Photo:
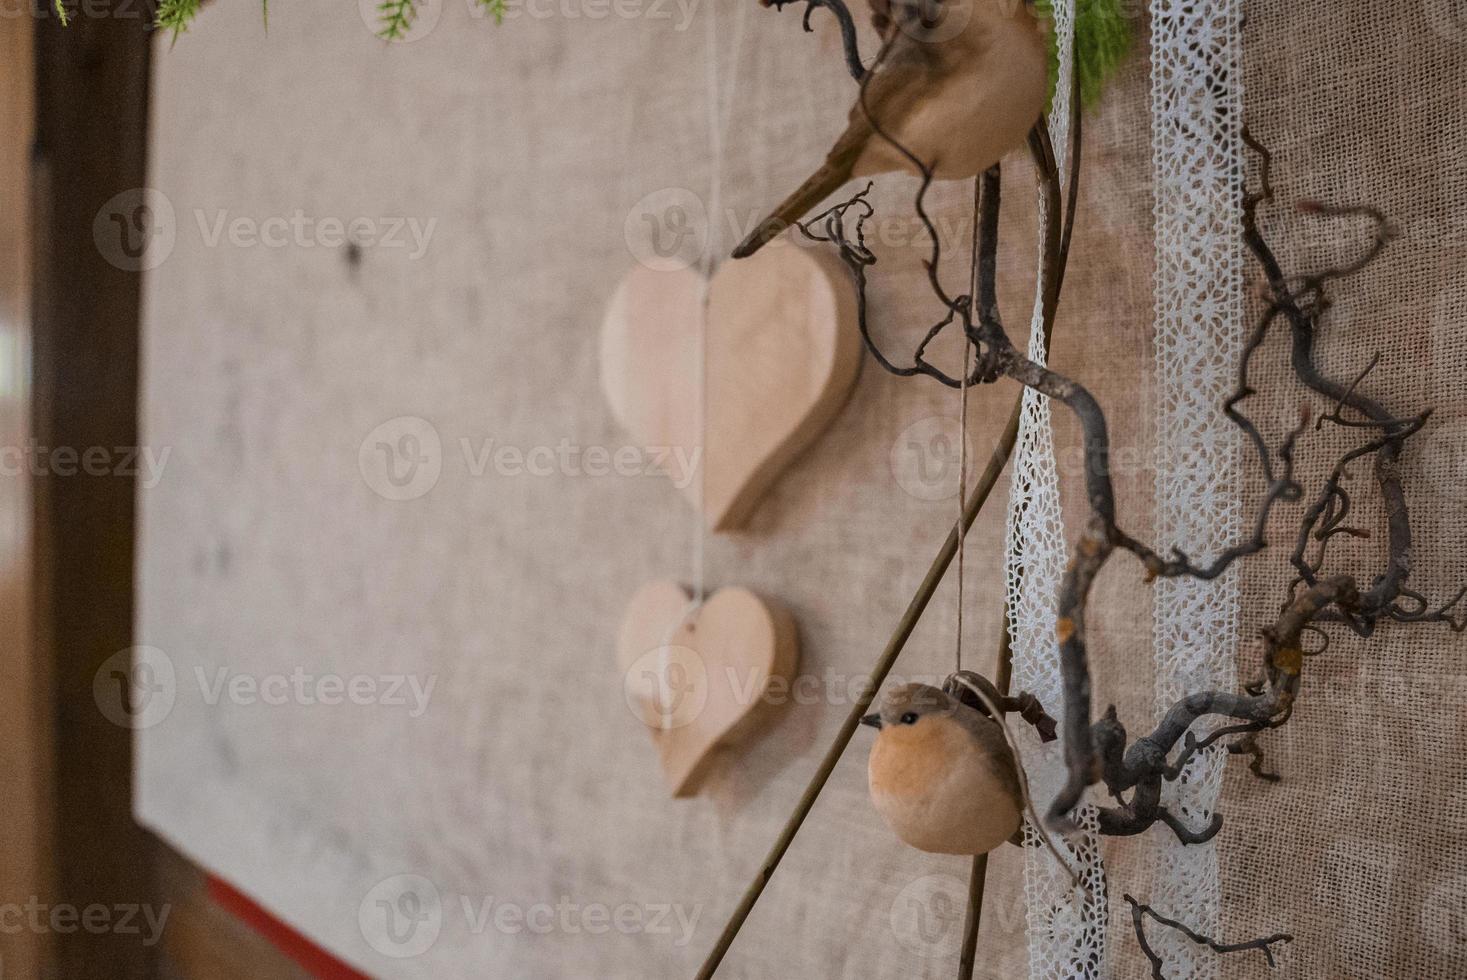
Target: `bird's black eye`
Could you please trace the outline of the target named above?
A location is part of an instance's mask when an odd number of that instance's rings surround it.
[[[916,723],[918,719],[918,715],[914,712],[907,712],[902,715],[899,720],[901,724],[911,725]]]

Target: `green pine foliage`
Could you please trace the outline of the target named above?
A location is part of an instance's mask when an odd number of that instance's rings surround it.
[[[378,36],[389,41],[402,39],[409,30],[417,12],[417,0],[382,0],[379,6],[379,25]],[[502,24],[507,10],[507,0],[475,0],[475,2],[492,16],[497,25]]]
[[[502,25],[507,7],[506,0],[477,0],[480,6],[484,7],[494,18],[496,25]]]
[[[385,40],[399,40],[405,36],[417,14],[417,0],[382,0],[378,7],[379,21],[378,35]],[[174,40],[189,28],[201,9],[203,0],[158,0],[155,27],[171,32]],[[496,24],[502,24],[507,11],[507,0],[473,0],[492,16]],[[67,26],[71,20],[63,0],[53,0],[53,6],[62,26]],[[269,0],[261,0],[263,22],[268,31]]]
[[[417,13],[415,0],[384,0],[378,5],[379,23],[378,35],[388,41],[403,39],[410,27]]]
[[[1076,65],[1077,81],[1083,106],[1092,106],[1098,101],[1104,84],[1120,65],[1130,47],[1130,30],[1121,7],[1122,0],[1076,0]],[[417,0],[380,0],[378,36],[389,41],[402,39],[410,29],[417,13]],[[171,32],[175,39],[188,28],[199,13],[203,0],[158,0],[156,27]],[[502,24],[507,11],[507,0],[473,0],[492,16],[496,24]],[[1058,54],[1050,34],[1051,98],[1057,74]],[[1034,0],[1036,10],[1042,16],[1053,20],[1053,0]],[[70,19],[63,0],[52,0],[61,25],[67,25]],[[268,0],[262,0],[262,19],[268,30]]]
[[[1120,66],[1129,50],[1131,34],[1122,6],[1122,0],[1076,0],[1075,26],[1076,42],[1076,81],[1083,106],[1092,107],[1099,101],[1104,85]],[[1058,70],[1058,53],[1051,33],[1051,97]],[[1053,0],[1036,0],[1036,9],[1044,17],[1053,19]]]
[[[187,29],[200,10],[202,0],[160,0],[157,10],[156,25],[159,29],[171,31],[174,40]]]

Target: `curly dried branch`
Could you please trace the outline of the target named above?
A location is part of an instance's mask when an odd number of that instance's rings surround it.
[[[1315,347],[1320,320],[1330,308],[1325,286],[1367,268],[1388,245],[1395,231],[1376,209],[1306,203],[1300,212],[1325,218],[1366,217],[1374,224],[1372,240],[1361,256],[1306,276],[1288,277],[1259,227],[1259,209],[1273,200],[1271,156],[1246,130],[1243,139],[1260,157],[1260,188],[1243,196],[1242,234],[1246,247],[1263,271],[1265,308],[1240,353],[1235,389],[1221,408],[1256,456],[1266,486],[1247,536],[1202,564],[1175,548],[1165,557],[1120,527],[1109,466],[1110,444],[1105,412],[1085,386],[1024,356],[1009,340],[997,302],[997,263],[1001,178],[997,166],[981,176],[972,295],[950,295],[940,280],[944,244],[925,206],[934,171],[886,132],[866,108],[866,86],[887,52],[885,46],[863,79],[858,103],[877,135],[903,154],[920,178],[913,206],[931,244],[923,264],[940,312],[926,328],[908,366],[894,363],[873,339],[866,301],[867,270],[878,261],[864,238],[864,223],[874,215],[867,188],[800,226],[806,237],[835,244],[856,281],[861,335],[881,367],[900,376],[926,375],[952,388],[1009,378],[1067,406],[1082,430],[1086,498],[1091,513],[1073,550],[1057,599],[1059,652],[1065,709],[1062,734],[1068,778],[1049,808],[1047,823],[1060,830],[1073,828],[1072,813],[1090,784],[1103,783],[1116,804],[1099,809],[1100,831],[1111,836],[1137,834],[1160,822],[1185,843],[1203,843],[1220,832],[1220,815],[1201,828],[1190,828],[1162,805],[1162,784],[1179,778],[1198,754],[1219,745],[1250,758],[1250,771],[1270,782],[1277,774],[1265,771],[1257,736],[1291,719],[1306,658],[1325,652],[1330,641],[1321,624],[1339,623],[1368,636],[1382,618],[1405,623],[1436,622],[1460,631],[1467,627],[1467,588],[1438,607],[1405,586],[1411,571],[1412,531],[1398,464],[1407,440],[1422,429],[1430,412],[1397,417],[1360,390],[1380,360],[1378,355],[1347,384],[1330,378],[1316,364]],[[1241,407],[1258,392],[1250,381],[1251,364],[1275,327],[1290,331],[1290,367],[1300,383],[1333,406],[1319,421],[1372,432],[1372,438],[1342,455],[1302,514],[1291,559],[1297,575],[1273,625],[1263,631],[1263,673],[1240,693],[1204,690],[1176,702],[1152,732],[1131,742],[1113,707],[1092,724],[1086,617],[1094,581],[1116,551],[1139,560],[1148,579],[1180,577],[1209,581],[1268,546],[1267,530],[1278,505],[1301,502],[1305,493],[1295,474],[1295,451],[1311,420],[1308,408],[1275,448]],[[1354,501],[1343,485],[1352,463],[1368,455],[1385,510],[1387,534],[1385,567],[1364,590],[1354,575],[1329,573],[1326,560],[1329,544],[1342,536],[1367,537],[1370,532],[1347,523]],[[1074,184],[1064,221],[1045,224],[1041,299],[1047,323],[1053,320],[1074,218]],[[957,379],[928,361],[928,348],[954,324],[962,331],[971,372]],[[1059,181],[1045,126],[1039,126],[1030,142],[1048,214],[1059,214]],[[1285,936],[1227,948],[1189,932],[1194,940],[1224,952],[1267,947]],[[1140,926],[1142,914],[1183,929],[1134,902],[1140,940],[1160,972]],[[1222,723],[1200,739],[1193,729],[1210,720]]]
[[[1456,593],[1454,597],[1435,609],[1431,609],[1429,600],[1423,594],[1407,589],[1403,589],[1400,597],[1387,611],[1387,615],[1394,620],[1402,623],[1436,623],[1445,625],[1454,632],[1462,632],[1467,629],[1467,607],[1460,608],[1467,597],[1467,586]],[[1408,600],[1417,604],[1417,608],[1413,610],[1400,608],[1400,600]]]
[[[1153,980],[1165,980],[1164,961],[1151,945],[1145,933],[1145,918],[1149,917],[1159,924],[1178,931],[1196,944],[1205,946],[1219,954],[1227,954],[1252,950],[1262,951],[1270,968],[1278,966],[1271,946],[1293,941],[1294,936],[1286,933],[1279,933],[1266,937],[1239,943],[1225,944],[1204,936],[1176,920],[1161,915],[1150,906],[1139,902],[1128,893],[1122,896],[1131,907],[1133,923],[1139,946],[1151,964]]]
[[[1257,741],[1256,734],[1249,734],[1228,747],[1229,754],[1249,756],[1249,769],[1252,774],[1262,781],[1273,783],[1281,781],[1281,777],[1277,772],[1268,771],[1263,768],[1265,759],[1265,753]]]
[[[868,111],[867,86],[889,50],[891,33],[868,72],[861,64],[851,15],[843,0],[806,0],[805,28],[816,6],[830,9],[840,23],[848,68],[860,84],[858,104],[877,136],[899,151],[921,178],[913,206],[931,242],[923,266],[941,311],[924,331],[909,365],[899,365],[876,344],[868,321],[867,270],[878,261],[864,239],[864,223],[873,216],[869,184],[855,196],[798,225],[808,238],[834,244],[856,280],[861,338],[883,369],[900,376],[926,375],[951,388],[990,383],[1004,376],[1065,405],[1078,421],[1083,438],[1086,497],[1091,513],[1071,556],[1058,597],[1058,633],[1065,713],[1062,732],[1068,779],[1051,806],[1047,823],[1061,829],[1074,825],[1070,816],[1089,786],[1102,781],[1118,805],[1099,809],[1102,834],[1137,834],[1160,822],[1186,844],[1209,841],[1222,826],[1218,815],[1204,828],[1190,829],[1161,804],[1162,782],[1179,778],[1198,754],[1225,743],[1228,753],[1250,756],[1249,769],[1266,782],[1280,778],[1264,769],[1258,734],[1289,722],[1298,696],[1304,660],[1327,651],[1331,637],[1321,625],[1339,623],[1368,636],[1380,621],[1443,624],[1458,632],[1467,629],[1467,586],[1439,607],[1405,585],[1411,573],[1412,531],[1398,464],[1407,440],[1422,429],[1430,413],[1397,417],[1360,390],[1381,359],[1379,353],[1347,384],[1326,376],[1315,361],[1317,327],[1329,309],[1328,284],[1360,272],[1379,257],[1397,232],[1375,208],[1302,202],[1298,212],[1327,219],[1368,218],[1374,230],[1362,253],[1346,262],[1303,276],[1287,276],[1258,225],[1259,208],[1273,201],[1272,155],[1244,129],[1243,140],[1259,157],[1260,187],[1243,196],[1242,235],[1248,251],[1263,270],[1265,309],[1241,351],[1235,390],[1221,408],[1258,458],[1266,488],[1248,536],[1201,565],[1176,548],[1166,558],[1119,527],[1109,466],[1110,445],[1105,414],[1087,388],[1016,351],[1005,331],[997,302],[997,245],[1001,179],[998,166],[981,175],[972,295],[950,295],[941,283],[942,240],[924,205],[935,172],[890,135]],[[1262,631],[1263,672],[1240,693],[1204,690],[1176,701],[1152,732],[1131,742],[1113,707],[1092,724],[1090,682],[1085,618],[1094,581],[1118,550],[1139,559],[1148,580],[1169,577],[1215,580],[1236,562],[1267,548],[1266,530],[1278,504],[1302,501],[1303,489],[1295,477],[1294,453],[1310,419],[1307,409],[1275,450],[1240,406],[1257,393],[1249,381],[1251,361],[1280,322],[1290,331],[1290,365],[1298,381],[1334,406],[1318,423],[1374,432],[1373,439],[1344,453],[1302,514],[1291,559],[1297,573],[1273,625]],[[1368,537],[1370,532],[1347,523],[1354,501],[1343,485],[1352,462],[1371,456],[1374,482],[1384,504],[1387,532],[1385,567],[1364,591],[1353,575],[1328,573],[1326,558],[1330,543],[1343,536]],[[1053,324],[1074,220],[1079,139],[1064,221],[1045,223],[1041,300],[1045,326]],[[1221,954],[1259,949],[1274,966],[1273,945],[1293,939],[1285,933],[1233,945],[1211,940],[1128,896],[1139,943],[1160,979],[1163,964],[1144,934],[1146,916]],[[1030,143],[1049,215],[1059,215],[1059,180],[1046,126],[1037,126]],[[963,378],[954,378],[926,359],[931,343],[956,323],[965,342]],[[1200,739],[1193,729],[1207,719],[1222,723]],[[780,9],[791,0],[761,0]],[[1071,124],[1079,128],[1078,103]]]
[[[817,8],[825,8],[835,16],[841,33],[843,50],[847,69],[857,82],[862,82],[868,73],[861,58],[854,19],[844,0],[802,0],[807,6],[802,19],[802,27],[807,32],[813,32],[811,17]],[[777,12],[795,0],[760,0],[762,5],[773,7]]]
[[[922,177],[914,207],[932,241],[924,266],[943,315],[925,331],[910,366],[896,366],[872,341],[863,295],[860,304],[862,334],[882,367],[905,376],[924,374],[953,387],[963,384],[926,361],[927,347],[950,325],[959,324],[973,351],[970,385],[1008,377],[1067,406],[1080,424],[1084,444],[1086,496],[1092,513],[1072,553],[1058,599],[1058,634],[1065,705],[1064,746],[1069,777],[1048,812],[1051,823],[1065,829],[1087,786],[1102,781],[1118,803],[1099,812],[1103,834],[1137,834],[1160,821],[1185,842],[1208,841],[1221,827],[1217,820],[1200,829],[1187,828],[1161,805],[1161,784],[1177,778],[1196,755],[1229,735],[1251,739],[1291,718],[1304,658],[1324,651],[1329,640],[1318,624],[1338,621],[1367,636],[1382,617],[1404,622],[1436,621],[1461,629],[1463,594],[1437,609],[1404,587],[1410,571],[1411,529],[1397,463],[1405,441],[1421,429],[1429,413],[1401,419],[1359,391],[1374,363],[1347,384],[1329,378],[1316,366],[1314,348],[1319,316],[1328,308],[1324,284],[1357,272],[1378,256],[1392,237],[1387,220],[1373,209],[1308,206],[1308,214],[1369,217],[1375,224],[1374,240],[1364,255],[1344,265],[1290,280],[1259,230],[1258,209],[1272,199],[1271,160],[1251,136],[1244,136],[1262,155],[1263,188],[1244,197],[1243,239],[1265,273],[1267,306],[1240,353],[1235,390],[1221,408],[1258,458],[1266,488],[1247,536],[1204,564],[1175,549],[1166,557],[1119,527],[1109,465],[1109,437],[1105,414],[1087,388],[1018,352],[1005,331],[996,298],[998,220],[1001,182],[997,167],[981,177],[976,298],[948,295],[938,276],[942,255],[941,239],[923,204],[933,170],[894,141]],[[1277,621],[1264,635],[1264,676],[1244,694],[1200,691],[1177,702],[1154,732],[1131,742],[1113,711],[1092,724],[1086,622],[1091,586],[1117,550],[1138,558],[1148,577],[1217,578],[1235,563],[1267,548],[1267,529],[1278,505],[1299,502],[1304,493],[1295,475],[1295,448],[1311,421],[1308,409],[1275,449],[1240,407],[1258,392],[1250,380],[1251,363],[1275,327],[1283,325],[1291,332],[1291,366],[1302,384],[1334,404],[1326,419],[1376,431],[1376,437],[1344,454],[1302,516],[1292,560],[1298,573]],[[1352,500],[1342,484],[1351,463],[1368,455],[1375,459],[1375,482],[1385,502],[1389,535],[1386,568],[1363,593],[1352,576],[1325,574],[1325,550],[1336,537],[1369,533],[1346,523]],[[838,245],[864,295],[866,269],[877,260],[865,243],[861,228],[872,215],[867,189],[820,216],[826,232],[806,234]],[[1047,144],[1036,135],[1032,149],[1052,211],[1058,210],[1058,184]],[[1053,269],[1068,244],[1068,224],[1045,241],[1046,268]],[[1229,722],[1201,740],[1190,729],[1209,717]],[[1057,275],[1043,291],[1046,304],[1057,299]],[[1344,417],[1346,409],[1366,420],[1357,423]]]

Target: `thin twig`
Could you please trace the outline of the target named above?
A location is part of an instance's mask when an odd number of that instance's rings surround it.
[[[977,940],[980,931],[988,865],[988,854],[974,856],[970,873],[968,904],[965,916],[964,936],[960,952],[958,980],[971,980],[975,969]],[[1012,678],[1012,648],[1010,634],[1010,619],[1006,601],[1003,610],[999,647],[994,683],[999,695],[1007,697],[1010,691]]]
[[[1209,715],[1239,723],[1222,731],[1249,734],[1281,725],[1291,717],[1304,657],[1304,634],[1316,639],[1308,655],[1328,646],[1318,624],[1337,622],[1367,636],[1382,617],[1410,623],[1427,620],[1467,630],[1467,615],[1457,612],[1467,592],[1433,610],[1405,586],[1411,563],[1411,528],[1397,463],[1406,440],[1420,430],[1429,413],[1400,418],[1358,391],[1364,375],[1345,385],[1325,376],[1314,362],[1317,318],[1325,308],[1324,283],[1359,270],[1379,255],[1392,236],[1384,217],[1370,208],[1308,208],[1325,216],[1366,215],[1376,222],[1375,240],[1363,256],[1346,265],[1295,280],[1287,278],[1258,228],[1258,207],[1272,199],[1271,160],[1250,134],[1244,138],[1262,157],[1263,189],[1244,195],[1243,240],[1265,271],[1268,304],[1240,357],[1236,389],[1222,409],[1256,451],[1267,486],[1248,536],[1201,565],[1177,549],[1165,557],[1119,527],[1109,465],[1110,446],[1105,415],[1092,395],[1080,384],[1020,354],[1007,337],[995,300],[1000,177],[996,168],[983,176],[976,301],[948,295],[937,278],[942,245],[922,203],[933,172],[872,121],[877,134],[901,151],[923,178],[913,206],[933,241],[924,264],[942,315],[924,335],[911,366],[898,368],[874,345],[864,302],[859,303],[862,334],[881,365],[903,376],[925,374],[948,386],[990,382],[1004,375],[1067,406],[1080,423],[1085,456],[1086,495],[1092,514],[1074,550],[1058,599],[1067,779],[1050,808],[1050,824],[1061,830],[1073,829],[1072,813],[1089,785],[1102,780],[1120,806],[1100,808],[1100,830],[1106,834],[1136,834],[1161,821],[1188,844],[1209,840],[1221,827],[1220,818],[1194,831],[1161,805],[1161,785],[1203,747],[1188,730]],[[1301,521],[1295,563],[1299,572],[1275,625],[1264,633],[1264,676],[1244,694],[1199,691],[1178,701],[1152,733],[1131,743],[1113,711],[1092,724],[1085,622],[1092,584],[1115,551],[1124,551],[1139,559],[1148,578],[1216,579],[1240,560],[1263,551],[1270,519],[1277,506],[1301,500],[1302,488],[1294,476],[1294,453],[1310,419],[1307,411],[1275,449],[1239,407],[1256,393],[1250,382],[1250,363],[1275,325],[1288,328],[1292,341],[1292,366],[1299,381],[1337,406],[1332,414],[1342,419],[1346,408],[1367,419],[1377,438],[1346,453]],[[1351,500],[1341,484],[1348,464],[1366,455],[1374,458],[1376,483],[1386,503],[1387,568],[1363,591],[1352,576],[1325,574],[1324,547],[1341,536],[1367,533],[1345,523]],[[876,260],[865,247],[860,228],[873,213],[863,194],[832,212],[840,216],[860,204],[854,227],[843,220],[827,221],[827,231],[853,269],[860,294],[865,292],[865,268]],[[924,360],[928,344],[951,324],[959,325],[978,354],[972,375],[953,379]],[[1051,154],[1037,134],[1031,146],[1042,171]],[[1312,561],[1303,556],[1310,540],[1321,545]]]
[[[1275,968],[1277,964],[1271,946],[1291,942],[1294,938],[1291,934],[1279,933],[1267,937],[1234,944],[1224,944],[1208,938],[1179,922],[1161,915],[1149,906],[1138,902],[1132,895],[1126,894],[1122,896],[1131,906],[1134,929],[1141,949],[1151,963],[1153,980],[1167,980],[1162,970],[1165,963],[1146,938],[1144,918],[1149,917],[1158,923],[1181,933],[1196,944],[1206,946],[1220,955],[1257,949],[1263,953],[1270,968]]]
[[[959,528],[954,528],[947,537],[872,671],[870,677],[792,813],[696,976],[701,980],[712,977],[797,834],[885,679],[890,672],[955,556]],[[988,463],[967,501],[962,531],[969,529],[987,501],[1011,455],[1017,439],[1022,403],[1021,398],[1014,405],[1007,425]]]
[[[828,10],[835,16],[841,32],[843,51],[848,71],[857,82],[862,82],[868,73],[861,59],[854,19],[843,0],[804,0],[807,5],[802,21],[803,30],[812,33],[811,18],[816,9],[822,7]],[[777,11],[795,0],[761,0],[762,5],[774,7]]]
[[[970,873],[968,899],[963,938],[959,961],[958,980],[972,980],[976,964],[976,946],[980,928],[989,860],[989,855],[986,853],[974,856]]]
[[[1079,187],[1081,136],[1079,99],[1072,99],[1070,126],[1070,180],[1063,214],[1051,213],[1051,223],[1062,227],[1055,254],[1046,253],[1046,267],[1039,271],[1045,286],[1043,293],[1043,345],[1047,361],[1072,238]],[[980,926],[988,863],[988,854],[975,856],[970,874],[969,902],[959,963],[959,980],[971,980],[975,966],[976,945]],[[971,318],[979,321],[987,311],[998,316],[994,276],[984,274],[981,210],[981,179],[974,218],[973,272]],[[1011,619],[1005,600],[995,686],[1002,697],[1008,697],[1012,679]],[[1043,180],[1054,180],[1057,176],[1052,152],[1045,154],[1039,134],[1048,135],[1048,123],[1042,119],[1036,129],[1034,160]],[[1050,734],[1044,735],[1043,725],[1036,725],[1045,739],[1053,738],[1053,720],[1046,717]],[[1042,825],[1036,824],[1036,832],[1045,836],[1050,848],[1055,848]],[[1055,852],[1061,866],[1068,868],[1068,863]],[[976,306],[980,302],[989,310],[981,310]],[[1033,814],[1032,799],[1026,805]],[[1021,765],[1016,751],[1015,766]]]
[[[1233,754],[1244,754],[1250,756],[1249,767],[1250,772],[1259,779],[1266,782],[1275,783],[1281,781],[1281,776],[1277,773],[1263,769],[1265,757],[1263,750],[1257,741],[1256,733],[1250,733],[1228,747],[1228,753]]]
[[[1191,758],[1228,735],[1244,736],[1229,751],[1251,754],[1253,772],[1266,779],[1255,735],[1284,724],[1292,717],[1305,661],[1329,647],[1323,624],[1339,624],[1368,637],[1380,621],[1441,624],[1458,631],[1467,630],[1467,587],[1439,606],[1406,585],[1412,571],[1413,533],[1399,466],[1407,441],[1422,429],[1430,412],[1399,416],[1359,391],[1375,362],[1348,384],[1327,375],[1317,364],[1316,337],[1329,306],[1326,285],[1367,268],[1395,237],[1395,228],[1373,207],[1304,204],[1300,211],[1325,218],[1366,217],[1374,224],[1373,239],[1359,257],[1305,276],[1288,276],[1259,227],[1259,209],[1273,201],[1272,156],[1245,128],[1241,138],[1259,158],[1260,187],[1243,193],[1242,233],[1245,246],[1263,272],[1265,309],[1243,349],[1235,391],[1221,408],[1257,454],[1266,486],[1250,535],[1201,565],[1177,549],[1164,556],[1120,527],[1109,466],[1110,442],[1105,412],[1085,386],[1020,354],[1005,331],[996,301],[1000,176],[997,166],[983,175],[976,255],[977,278],[968,295],[950,296],[939,278],[943,244],[924,204],[934,170],[892,137],[870,113],[865,89],[890,47],[890,34],[871,70],[863,75],[857,104],[876,134],[901,154],[921,177],[913,207],[931,241],[923,265],[938,308],[907,366],[891,361],[873,340],[866,301],[866,271],[877,259],[864,242],[863,225],[874,214],[865,190],[801,227],[808,236],[835,244],[855,279],[861,337],[882,368],[902,377],[924,375],[952,388],[1009,378],[1067,407],[1079,423],[1084,451],[1085,498],[1091,512],[1072,551],[1057,600],[1066,782],[1049,808],[1049,826],[1066,829],[1088,786],[1102,781],[1118,805],[1099,809],[1101,834],[1136,835],[1160,821],[1186,843],[1209,841],[1221,827],[1220,816],[1200,830],[1187,827],[1161,804],[1162,781],[1176,778]],[[1131,742],[1113,707],[1093,723],[1086,623],[1092,588],[1108,560],[1120,551],[1138,559],[1148,579],[1181,577],[1210,581],[1267,546],[1265,532],[1276,506],[1300,502],[1304,492],[1294,476],[1294,452],[1310,418],[1306,412],[1276,448],[1238,408],[1256,393],[1249,381],[1251,360],[1274,328],[1288,329],[1292,373],[1303,385],[1335,407],[1325,419],[1348,428],[1373,431],[1373,439],[1344,453],[1300,519],[1292,562],[1297,572],[1274,623],[1262,632],[1262,674],[1239,692],[1196,691],[1175,702],[1152,732]],[[1326,566],[1327,547],[1341,536],[1364,536],[1366,532],[1347,523],[1353,500],[1343,485],[1350,463],[1369,456],[1385,516],[1385,565],[1373,576],[1331,573]],[[709,963],[715,967],[811,805],[875,692],[874,684],[848,722]],[[1234,946],[1215,943],[1126,896],[1132,905],[1138,938],[1159,979],[1162,964],[1146,941],[1143,918],[1147,915],[1220,953],[1260,948],[1272,964],[1271,944],[1289,940],[1285,934]],[[883,657],[875,681],[884,678],[952,555],[962,529],[955,529]],[[925,359],[930,344],[955,324],[974,354],[959,379],[949,376]],[[1069,221],[1062,230],[1054,222],[1045,243],[1046,269],[1069,247]],[[1044,132],[1036,132],[1030,143],[1041,173],[1052,173],[1053,153]],[[1200,741],[1191,729],[1206,718],[1231,722]],[[1052,180],[1047,188],[1049,213],[1059,213],[1058,189]],[[1017,432],[1017,408],[1006,434],[1005,459]],[[1041,291],[1047,316],[1057,298],[1057,289]],[[965,529],[977,512],[970,504]],[[810,229],[823,220],[824,234]],[[1364,421],[1344,417],[1347,409]]]

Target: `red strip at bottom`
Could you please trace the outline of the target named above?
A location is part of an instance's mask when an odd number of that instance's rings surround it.
[[[317,980],[372,980],[365,974],[361,973],[340,960],[270,913],[247,896],[218,877],[209,874],[207,878],[207,891],[212,900],[252,928]]]

